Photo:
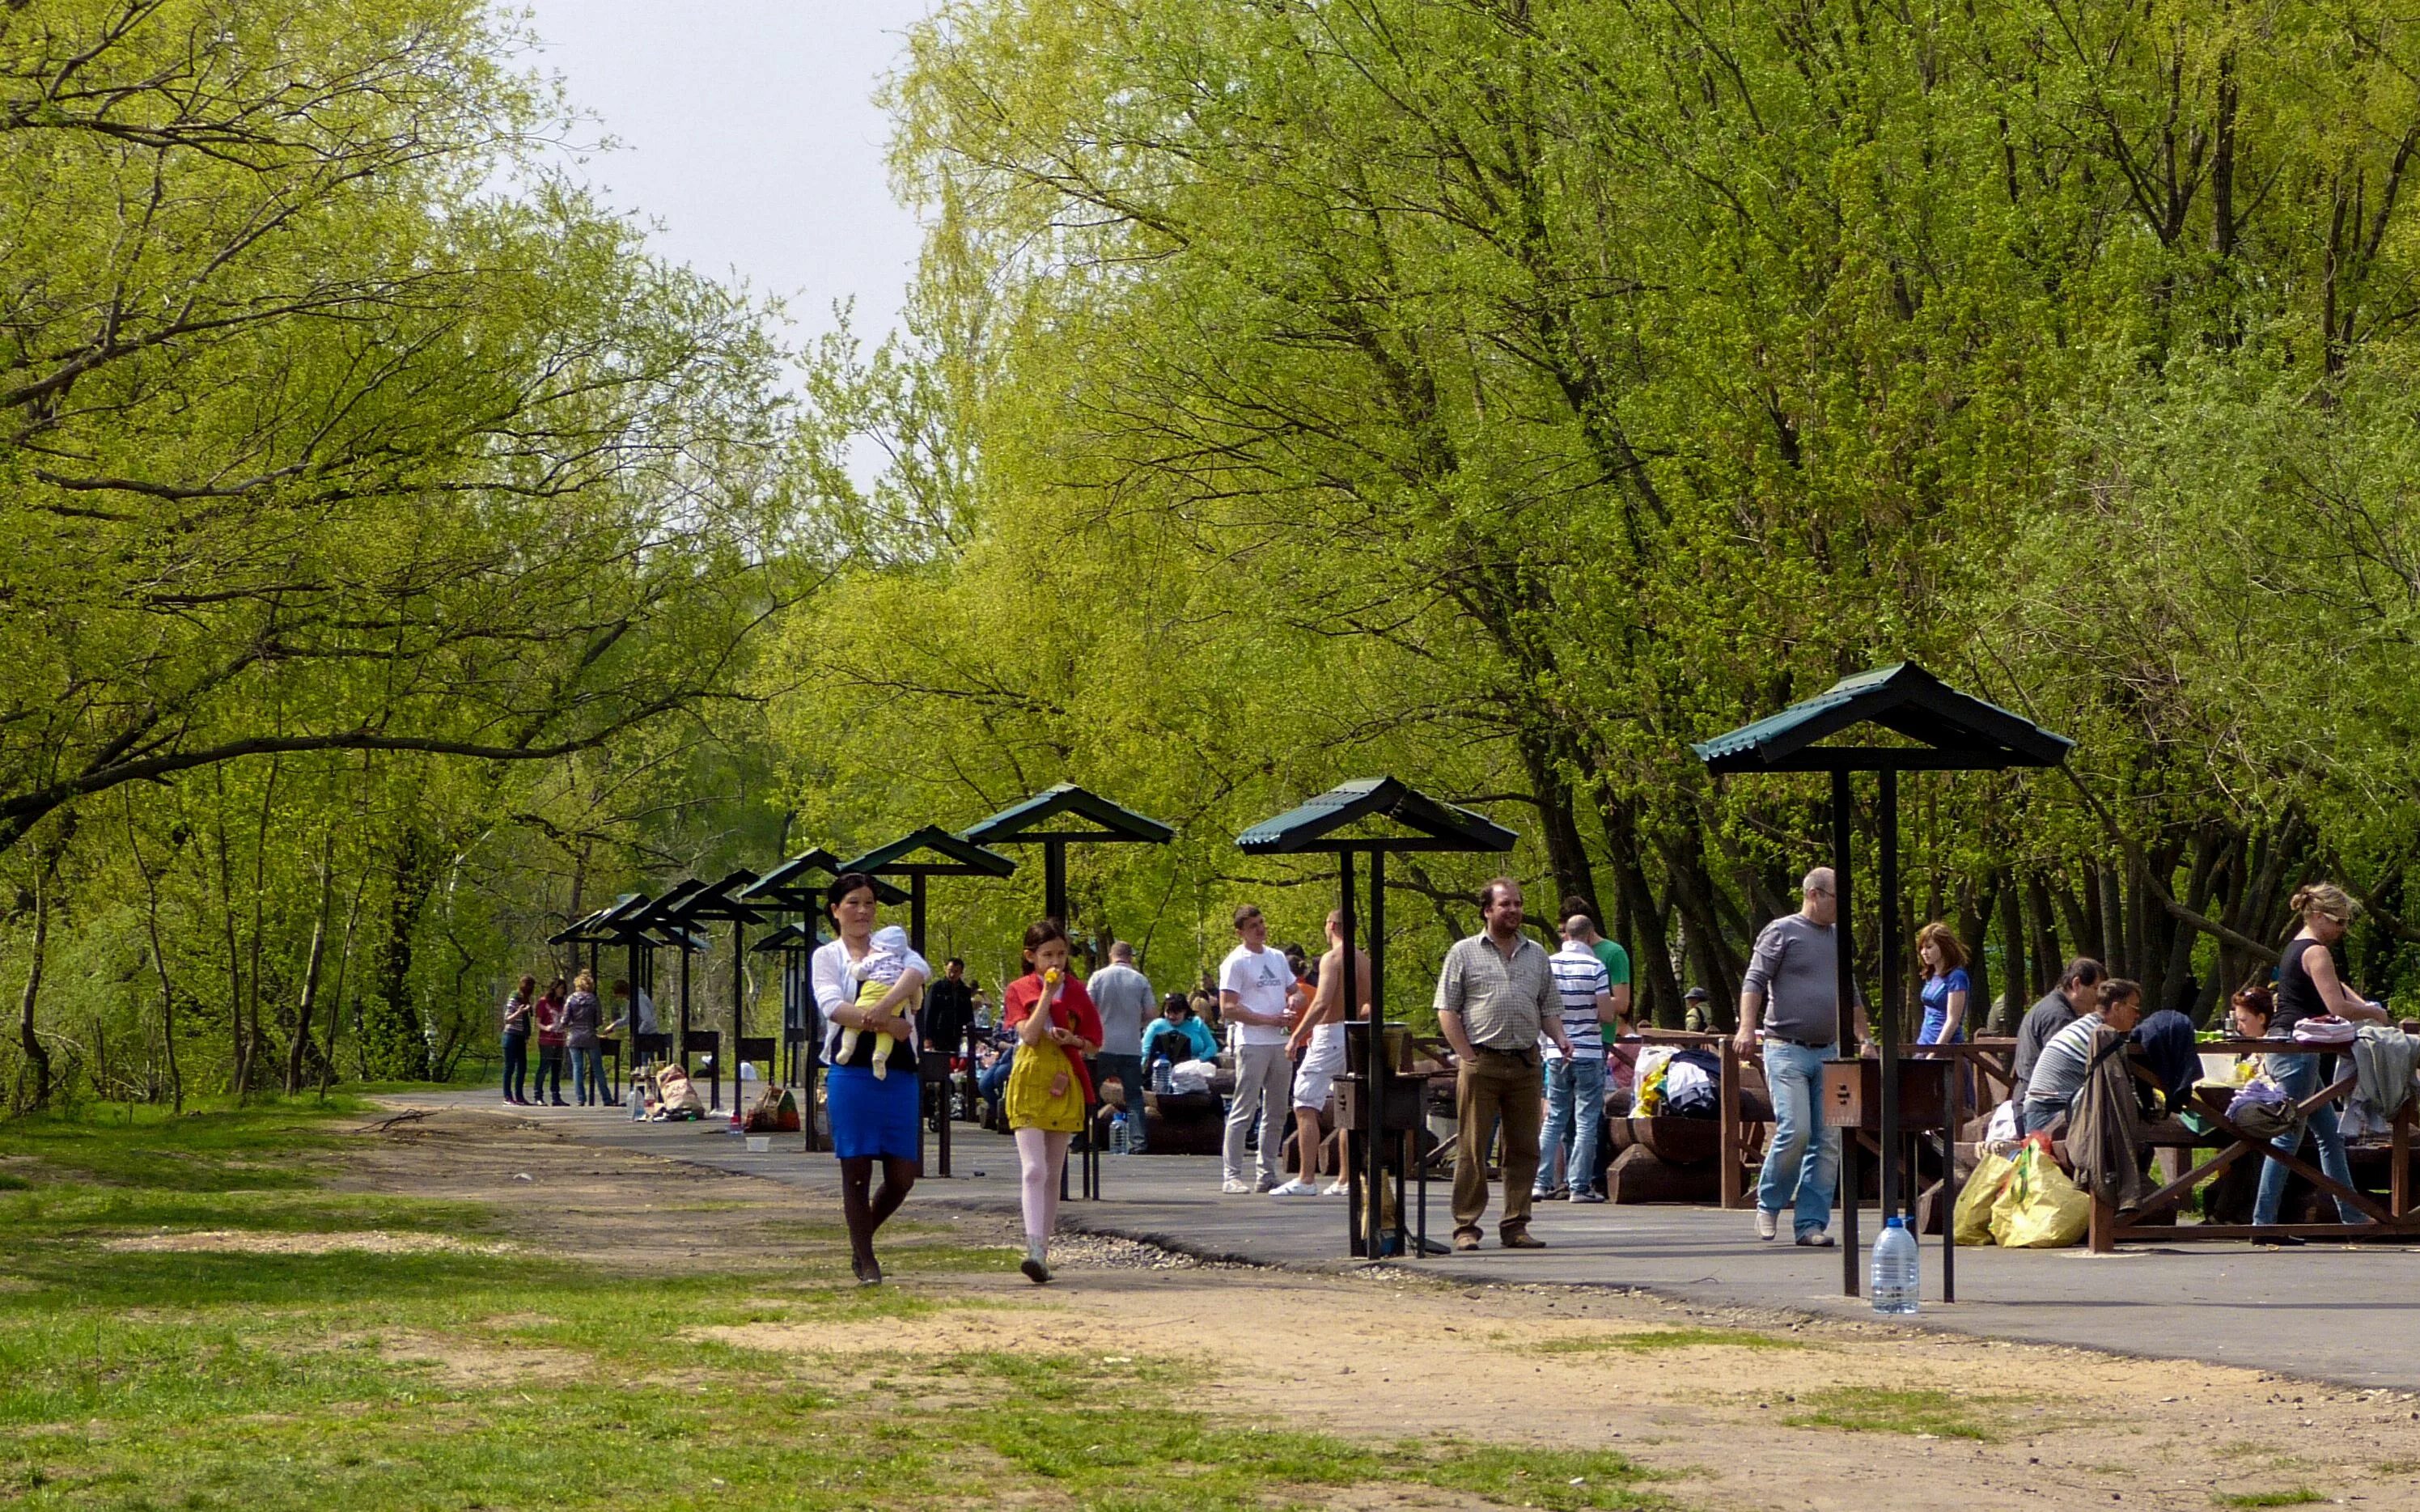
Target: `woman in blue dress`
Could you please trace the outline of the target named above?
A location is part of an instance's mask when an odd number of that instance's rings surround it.
[[[884,974],[898,972],[887,992],[867,995],[858,969],[876,953],[874,935],[878,903],[874,877],[851,872],[836,878],[827,894],[827,909],[839,936],[815,951],[810,964],[813,991],[823,1021],[827,1110],[833,1148],[841,1167],[844,1211],[851,1243],[853,1271],[861,1285],[878,1285],[882,1274],[872,1245],[876,1230],[899,1208],[920,1173],[916,1011],[931,969],[921,955],[905,950],[903,962],[888,962]],[[883,1183],[876,1190],[871,1182],[877,1161],[882,1166]],[[844,1056],[843,1038],[851,1029],[860,1031]],[[881,1077],[874,1072],[877,1054],[885,1060]]]
[[[1968,957],[1964,947],[1944,922],[1934,921],[1924,926],[1917,934],[1917,954],[1926,974],[1921,992],[1924,1013],[1916,1043],[1940,1044],[1963,1042],[1962,1026],[1971,992],[1971,980],[1965,968]]]

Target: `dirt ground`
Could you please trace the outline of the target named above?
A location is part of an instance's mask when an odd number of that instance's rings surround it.
[[[1665,1489],[1690,1506],[1863,1511],[1883,1502],[2050,1509],[2133,1504],[2163,1508],[2339,1503],[2420,1510],[2420,1400],[2187,1362],[2139,1361],[2076,1350],[1905,1333],[1776,1313],[1718,1312],[1596,1288],[1445,1287],[1415,1278],[1309,1275],[1269,1269],[1202,1266],[1130,1242],[1078,1238],[1057,1252],[1058,1284],[1039,1293],[1015,1273],[909,1274],[895,1284],[979,1304],[858,1326],[761,1324],[725,1333],[734,1342],[830,1357],[857,1349],[944,1354],[980,1349],[1182,1357],[1206,1371],[1213,1384],[1184,1406],[1226,1417],[1387,1442],[1413,1433],[1616,1450],[1677,1476]],[[340,1189],[493,1202],[511,1213],[511,1241],[628,1272],[791,1265],[807,1245],[828,1257],[839,1219],[836,1199],[755,1179],[579,1143],[537,1126],[484,1114],[443,1112],[346,1141]],[[1004,1219],[919,1206],[919,1225],[947,1224],[941,1242],[981,1247],[1015,1241]],[[1877,1431],[1788,1420],[1828,1415],[1869,1419]]]

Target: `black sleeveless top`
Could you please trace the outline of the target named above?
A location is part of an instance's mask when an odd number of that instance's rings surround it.
[[[2305,1019],[2325,1016],[2334,1011],[2322,999],[2304,960],[2306,950],[2318,941],[2299,936],[2286,947],[2280,961],[2274,1013],[2270,1031],[2273,1036],[2290,1037],[2295,1026]]]

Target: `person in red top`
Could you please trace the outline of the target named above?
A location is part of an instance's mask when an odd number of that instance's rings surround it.
[[[1003,1026],[1016,1035],[1016,1056],[1002,1103],[1017,1147],[1021,1168],[1023,1213],[1030,1251],[1020,1269],[1035,1284],[1047,1283],[1047,1239],[1054,1228],[1060,1175],[1074,1134],[1081,1129],[1094,1096],[1084,1061],[1100,1051],[1102,1030],[1098,1013],[1083,984],[1068,972],[1069,939],[1059,920],[1045,918],[1027,929],[1023,953],[1029,970],[1003,994]]]
[[[535,1006],[534,1013],[540,1050],[537,1076],[533,1086],[533,1103],[565,1106],[561,1087],[567,1038],[566,1022],[566,984],[560,977],[553,980]]]

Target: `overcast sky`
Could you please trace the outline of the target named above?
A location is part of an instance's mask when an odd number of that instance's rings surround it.
[[[582,172],[611,205],[658,224],[656,250],[716,278],[742,277],[756,290],[787,300],[799,340],[828,328],[832,302],[855,297],[855,327],[870,345],[893,325],[917,250],[916,223],[892,200],[884,159],[889,123],[871,100],[882,77],[898,64],[907,27],[933,8],[931,0],[522,0],[544,44],[536,68],[561,76],[572,100],[621,146],[589,158]]]

